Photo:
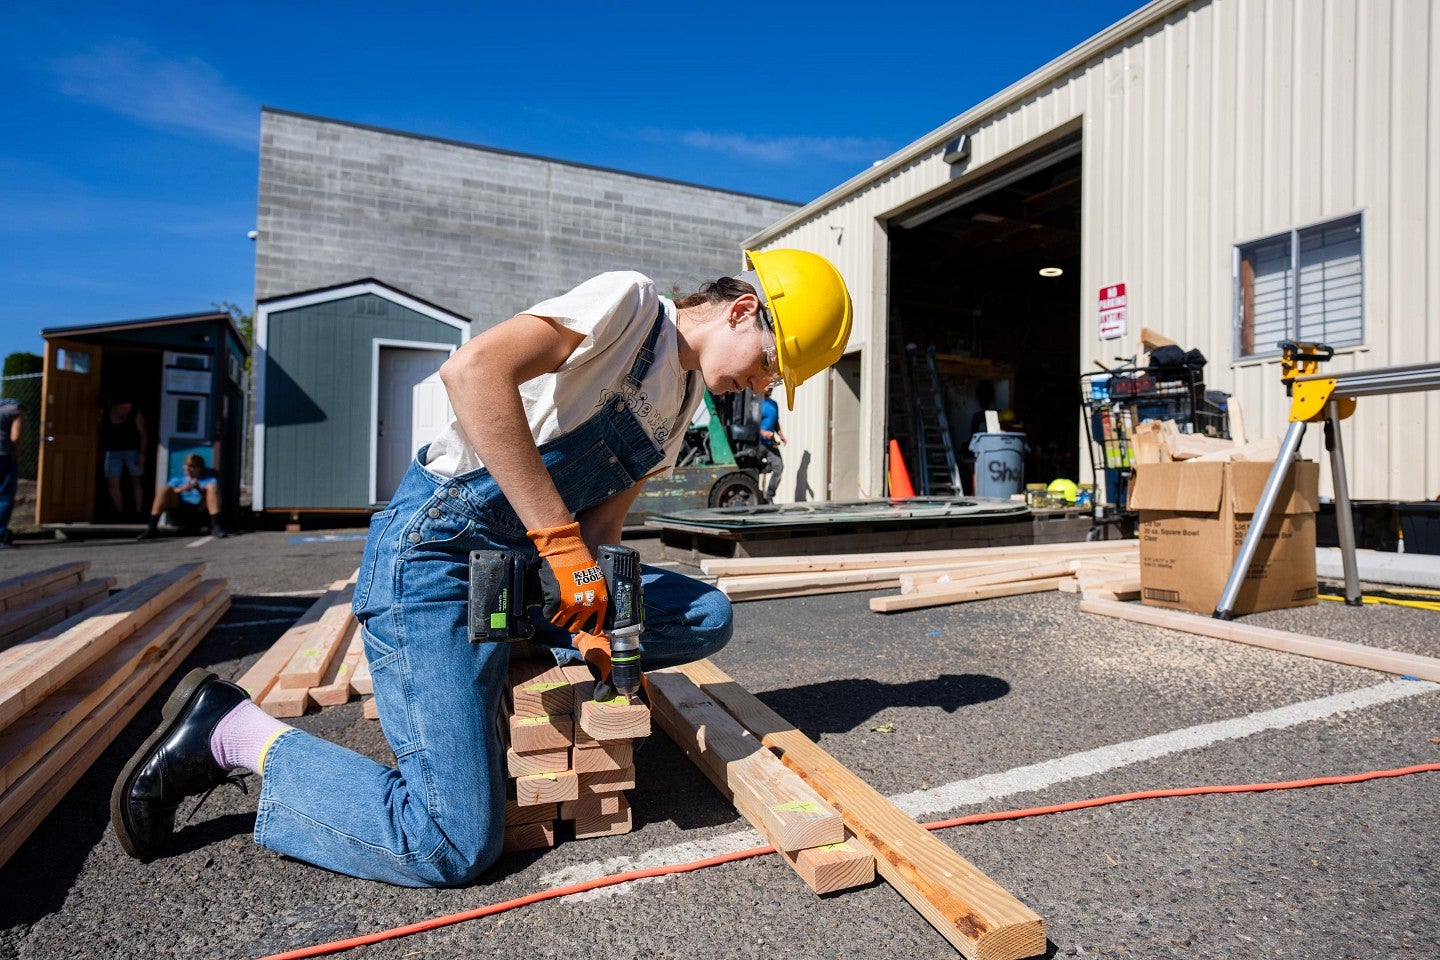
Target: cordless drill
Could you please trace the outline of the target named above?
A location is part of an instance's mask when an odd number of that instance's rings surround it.
[[[528,639],[534,636],[536,611],[544,605],[539,576],[539,562],[517,551],[484,550],[469,553],[469,634],[472,642],[497,642]],[[630,698],[640,691],[641,665],[639,646],[643,623],[643,604],[639,555],[632,547],[606,544],[599,547],[597,561],[605,578],[609,599],[601,631],[609,641],[611,666],[609,675],[601,678],[595,689],[595,700],[609,700],[618,693]]]

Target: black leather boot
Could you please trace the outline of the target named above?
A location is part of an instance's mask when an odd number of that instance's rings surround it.
[[[244,689],[200,668],[187,674],[162,708],[162,722],[123,768],[111,794],[111,823],[124,852],[140,860],[149,860],[166,851],[172,837],[176,812],[184,798],[202,793],[231,779],[231,774],[213,759],[209,740],[218,722],[248,696]]]

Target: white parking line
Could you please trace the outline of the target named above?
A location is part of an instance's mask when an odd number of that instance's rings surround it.
[[[194,548],[205,544],[214,539],[211,535],[206,535],[190,542],[186,544],[186,548]]]
[[[1259,732],[1289,728],[1348,711],[1379,705],[1440,689],[1440,684],[1421,681],[1396,680],[1373,686],[1227,720],[1213,722],[1088,751],[1007,771],[893,797],[891,801],[910,816],[919,818],[1015,794],[1042,790],[1054,785],[1227,740],[1240,739]]]
[[[1207,723],[1000,772],[889,798],[906,814],[919,818],[1015,794],[1037,791],[1065,782],[1264,731],[1286,729],[1345,712],[1370,707],[1440,690],[1440,684],[1423,681],[1398,680],[1228,720]],[[542,876],[539,881],[547,887],[586,881],[618,872],[681,863],[768,843],[757,831],[743,830],[704,840],[653,849],[637,857],[620,857],[571,866]],[[612,895],[631,883],[575,895],[576,900]]]

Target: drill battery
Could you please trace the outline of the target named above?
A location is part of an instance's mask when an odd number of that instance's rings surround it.
[[[470,597],[468,606],[470,642],[480,643],[530,639],[536,632],[528,612],[528,604],[537,605],[541,594],[538,578],[538,564],[516,551],[480,550],[469,554]]]

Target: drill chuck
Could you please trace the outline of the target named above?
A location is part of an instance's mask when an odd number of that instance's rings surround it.
[[[609,635],[611,650],[611,684],[618,693],[631,697],[639,691],[641,684],[641,661],[639,648],[640,626],[630,627],[623,633],[613,633]]]
[[[643,612],[640,565],[638,551],[622,545],[601,545],[597,559],[604,575],[609,596],[603,630],[611,643],[611,683],[617,692],[628,696],[638,693],[641,683],[640,637],[642,632]]]

